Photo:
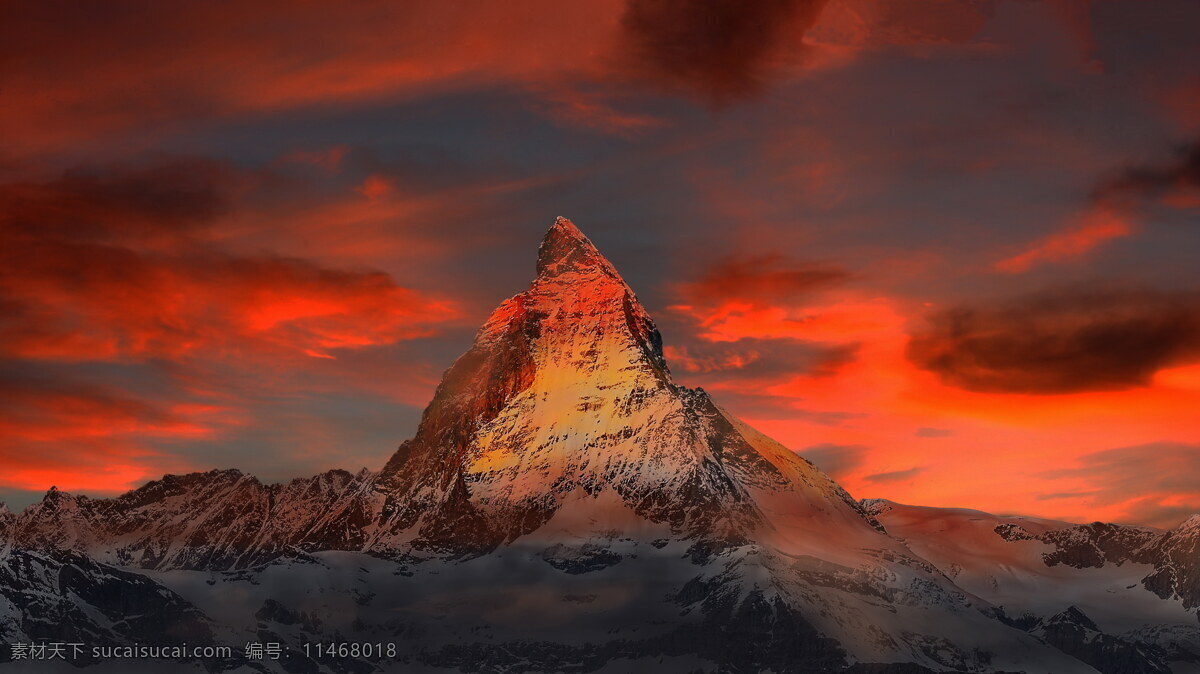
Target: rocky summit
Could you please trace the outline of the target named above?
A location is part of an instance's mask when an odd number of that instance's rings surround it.
[[[771,525],[780,498],[795,512],[835,519],[840,527],[870,529],[875,525],[854,500],[814,466],[732,418],[703,392],[674,384],[656,325],[614,267],[570,221],[559,217],[538,248],[537,276],[528,290],[505,301],[488,318],[471,347],[447,372],[413,439],[405,443],[381,472],[378,485],[388,496],[387,523],[395,530],[415,529],[427,540],[487,549],[541,529],[563,510],[594,510],[598,526],[613,527],[662,525],[673,534],[713,542],[747,540]]]

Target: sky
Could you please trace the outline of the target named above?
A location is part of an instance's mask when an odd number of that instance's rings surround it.
[[[528,286],[540,237],[559,215],[571,218],[612,260],[658,322],[677,382],[706,389],[720,404],[821,466],[855,496],[1083,521],[1101,520],[1169,527],[1200,509],[1200,47],[1200,5],[1192,0],[709,0],[460,1],[72,3],[51,1],[6,6],[0,45],[0,498],[18,510],[53,487],[94,496],[114,495],[166,474],[235,467],[271,482],[337,468],[379,468],[414,428],[440,377],[495,305]]]

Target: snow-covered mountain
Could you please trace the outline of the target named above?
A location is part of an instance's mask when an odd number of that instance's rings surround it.
[[[75,663],[80,665],[97,664],[99,659],[92,657],[91,645],[128,645],[138,643],[162,643],[202,645],[214,643],[214,629],[210,619],[183,598],[144,575],[99,563],[77,553],[41,553],[10,549],[0,551],[0,633],[6,643],[36,643],[87,644],[88,648]],[[11,652],[0,653],[0,662],[10,659]],[[233,666],[231,660],[223,664]]]
[[[1200,568],[1200,517],[1194,516],[1170,531],[1095,522],[1086,526],[1028,517],[1001,517],[973,510],[911,506],[871,499],[863,504],[891,532],[963,589],[992,603],[1003,620],[1022,627],[1105,672],[1147,671],[1200,671],[1200,614],[1194,576]]]
[[[1161,670],[1100,668],[1095,662],[1110,656],[1146,668],[1184,663],[1187,651],[1163,645],[1173,637],[1190,644],[1180,616],[1196,618],[1196,522],[1169,533],[1124,528],[1114,534],[1037,521],[963,525],[962,541],[899,518],[901,507],[879,502],[860,504],[812,464],[725,412],[704,391],[674,384],[654,322],[613,266],[571,222],[559,217],[542,242],[531,287],[501,304],[485,322],[470,349],[446,372],[414,435],[378,473],[336,471],[271,486],[234,470],[166,477],[112,500],[75,497],[56,490],[18,515],[0,511],[0,582],[6,582],[0,637],[19,641],[50,605],[77,605],[95,639],[131,639],[116,620],[123,591],[150,598],[136,610],[157,626],[144,639],[163,641],[175,630],[209,629],[214,642],[240,646],[253,638],[291,644],[293,658],[253,665],[271,671],[626,671],[1084,672]],[[1160,602],[1114,630],[1101,609],[1108,591],[1136,565],[1149,574],[1110,599]],[[334,641],[397,644],[387,658],[302,656],[301,644]],[[111,588],[93,601],[60,580],[64,574]],[[1010,584],[995,569],[1028,569]],[[1098,550],[1101,575],[1084,568]],[[1060,552],[1058,565],[1037,555]]]
[[[286,553],[308,550],[362,549],[383,499],[373,491],[374,475],[366,470],[354,475],[337,469],[316,476],[267,485],[234,469],[178,476],[168,475],[114,499],[96,499],[72,495],[52,488],[41,501],[26,508],[9,526],[11,540],[20,548],[50,552],[76,552],[106,563],[150,569],[215,569],[242,568],[266,562]]]
[[[398,532],[416,531],[421,540],[487,548],[539,530],[570,504],[586,503],[589,511],[617,529],[639,522],[664,526],[673,533],[716,544],[757,538],[784,516],[852,536],[878,537],[877,527],[849,495],[814,466],[725,413],[704,392],[675,385],[664,357],[659,332],[631,289],[612,266],[571,222],[559,217],[544,239],[538,253],[537,276],[528,290],[502,303],[485,322],[473,345],[447,372],[413,439],[405,443],[382,470],[378,484],[388,497],[383,524]]]

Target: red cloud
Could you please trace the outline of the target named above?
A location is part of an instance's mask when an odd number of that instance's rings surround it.
[[[581,69],[594,57],[580,44],[601,44],[616,29],[621,4],[604,0],[569,3],[535,2],[516,7],[506,3],[471,2],[450,4],[417,0],[400,4],[373,0],[347,4],[331,2],[273,2],[216,6],[196,1],[146,4],[119,0],[81,12],[74,4],[53,1],[15,5],[5,9],[5,99],[22,103],[0,108],[0,126],[16,130],[10,139],[27,149],[59,147],[83,138],[135,129],[142,135],[183,120],[219,118],[246,112],[369,100],[408,94],[432,87],[461,86],[479,81],[522,82],[543,80],[545,74]]]
[[[1193,75],[1176,84],[1160,96],[1168,113],[1182,130],[1188,133],[1194,133],[1200,130],[1200,76]]]
[[[110,135],[131,134],[133,142],[144,143],[187,122],[312,106],[358,104],[471,86],[508,84],[543,92],[547,84],[571,80],[612,83],[647,82],[656,88],[695,94],[707,100],[728,101],[762,89],[768,80],[825,62],[838,63],[865,46],[911,46],[969,41],[987,19],[986,11],[953,3],[798,0],[687,2],[676,0],[586,0],[568,3],[539,0],[517,3],[411,1],[399,4],[375,0],[351,3],[274,1],[216,6],[194,0],[148,4],[117,0],[80,12],[74,4],[50,0],[12,5],[5,13],[5,95],[17,104],[0,107],[0,126],[9,130],[10,150],[24,156]],[[652,124],[645,116],[617,112],[606,102],[589,98],[562,101],[551,98],[547,108],[552,117],[623,133]]]
[[[848,272],[834,267],[798,263],[776,254],[759,256],[744,256],[727,259],[713,266],[699,280],[675,286],[676,294],[690,306],[714,307],[729,302],[735,302],[757,307],[769,306],[775,303],[797,300],[812,292],[826,289],[852,278]]]
[[[73,173],[51,183],[0,186],[0,203],[8,215],[0,226],[4,265],[0,270],[0,297],[10,311],[0,327],[0,352],[6,356],[78,360],[112,360],[186,356],[199,352],[235,354],[264,350],[325,355],[332,349],[388,343],[430,334],[431,326],[456,316],[451,304],[399,286],[384,272],[328,269],[310,261],[226,250],[208,241],[205,231],[230,204],[223,183],[235,181],[230,172],[203,161],[179,162],[110,173],[103,179]]]
[[[995,267],[1001,271],[1012,273],[1025,272],[1041,262],[1058,262],[1082,256],[1108,241],[1130,235],[1133,231],[1133,227],[1126,216],[1113,209],[1097,208],[1089,212],[1080,220],[1062,231],[1049,235],[1025,251],[999,261]]]
[[[0,483],[25,489],[63,488],[112,493],[162,473],[199,468],[183,455],[162,448],[182,443],[219,442],[225,432],[250,425],[256,414],[253,388],[267,381],[293,398],[302,398],[323,386],[312,366],[339,377],[340,393],[381,389],[382,383],[362,380],[399,369],[392,363],[379,364],[367,378],[326,360],[431,334],[459,315],[453,303],[400,285],[384,271],[335,269],[310,260],[235,249],[226,242],[227,220],[236,216],[239,196],[253,180],[226,164],[194,159],[71,172],[49,181],[0,185],[0,358],[10,364],[0,371],[0,392],[8,403],[0,417],[0,432],[8,440],[0,455],[8,467]],[[392,382],[387,399],[416,395],[409,382]],[[404,376],[421,380],[420,389],[433,385],[401,367]]]
[[[138,481],[158,476],[165,470],[191,469],[187,461],[163,455],[150,447],[154,439],[201,439],[213,436],[215,426],[237,423],[236,411],[219,405],[145,400],[112,388],[82,382],[6,373],[0,377],[0,391],[7,403],[0,420],[0,433],[6,440],[0,458],[6,466],[0,485],[31,490],[45,490],[49,485],[110,493],[135,486]]]

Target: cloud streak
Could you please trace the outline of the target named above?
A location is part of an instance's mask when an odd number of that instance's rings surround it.
[[[1080,220],[1064,230],[1047,236],[1023,252],[1003,259],[996,263],[997,270],[1009,273],[1019,273],[1028,271],[1034,266],[1048,262],[1060,262],[1080,257],[1112,240],[1126,237],[1135,231],[1128,216],[1114,209],[1096,208],[1084,215]]]
[[[1200,445],[1174,442],[1155,442],[1089,453],[1079,458],[1075,467],[1045,471],[1039,476],[1054,480],[1073,480],[1085,486],[1083,491],[1046,497],[1085,497],[1097,505],[1118,505],[1124,508],[1130,521],[1147,523],[1166,528],[1173,527],[1191,514],[1200,512],[1200,488],[1195,477],[1200,474]]]
[[[804,448],[797,453],[811,462],[823,471],[835,479],[841,479],[860,468],[865,462],[870,449],[862,445],[840,445],[829,443],[824,443]]]
[[[864,481],[874,484],[892,484],[910,481],[920,474],[926,471],[927,467],[915,467],[907,469],[871,474],[863,477]]]

